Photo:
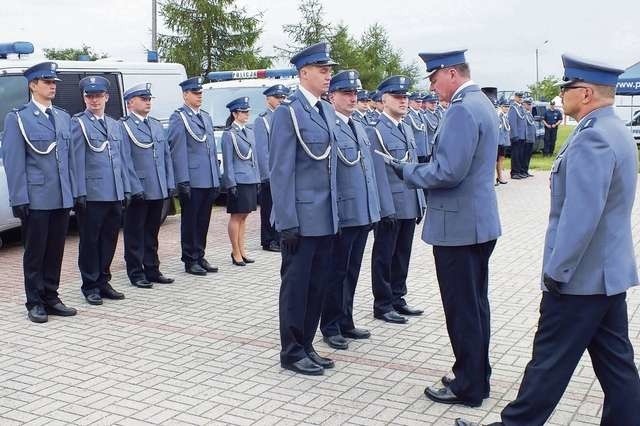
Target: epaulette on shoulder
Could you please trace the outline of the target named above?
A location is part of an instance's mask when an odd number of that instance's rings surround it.
[[[53,105],[53,108],[57,110],[68,114],[68,110],[67,112],[66,110],[55,105]]]
[[[154,117],[150,116],[146,117],[150,120],[155,121],[159,123],[161,123],[160,120]]]
[[[264,111],[258,115],[260,116],[258,117],[264,117],[268,114],[266,113],[268,112]]]
[[[23,110],[27,107],[28,104],[26,104],[19,107],[16,107],[11,110],[14,112],[19,112]]]
[[[454,103],[462,101],[466,93],[462,92],[458,94],[451,100],[451,103]]]
[[[74,113],[73,117],[79,117],[85,113],[83,112],[79,112],[75,114]]]
[[[208,115],[210,114],[206,111],[207,110],[202,109],[200,109],[201,114]]]
[[[123,122],[128,120],[130,117],[129,115],[125,115],[125,116],[119,118],[119,121],[123,121]]]
[[[292,103],[297,99],[295,98],[287,98],[283,100],[281,104],[287,105]]]
[[[578,130],[578,132],[580,132],[586,129],[593,127],[597,119],[596,117],[591,117],[593,118],[590,118],[582,124]]]

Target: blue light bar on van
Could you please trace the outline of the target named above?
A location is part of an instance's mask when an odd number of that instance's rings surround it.
[[[18,42],[6,43],[0,43],[0,58],[6,59],[8,54],[30,54],[34,52],[34,47],[32,43],[19,41]]]
[[[225,81],[229,80],[252,79],[272,78],[293,77],[297,75],[297,70],[294,68],[286,68],[284,69],[270,69],[250,70],[228,71],[223,71],[211,72],[207,74],[207,78],[212,81]]]

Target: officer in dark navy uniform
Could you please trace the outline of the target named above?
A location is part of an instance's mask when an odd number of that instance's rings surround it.
[[[352,118],[355,113],[359,83],[357,70],[346,70],[338,73],[330,80],[329,95],[336,112],[337,167],[338,213],[341,232],[336,239],[332,256],[334,263],[332,275],[324,302],[321,320],[321,329],[325,342],[334,349],[347,349],[348,345],[346,338],[362,339],[370,337],[370,331],[355,327],[353,316],[353,300],[369,232],[380,219],[380,206],[370,144],[362,124]]]
[[[47,322],[48,315],[74,316],[77,311],[62,304],[58,294],[61,266],[70,211],[78,194],[76,185],[70,135],[70,117],[66,112],[52,105],[56,92],[57,66],[56,62],[44,62],[33,66],[24,71],[31,95],[31,101],[25,105],[8,113],[5,118],[2,151],[13,215],[21,220],[25,253],[23,264],[28,316],[31,321],[38,323]]]
[[[508,119],[510,127],[511,151],[511,179],[522,179],[528,177],[524,172],[523,167],[525,143],[526,139],[526,123],[524,107],[522,106],[523,92],[515,92],[513,101],[508,112]]]
[[[282,84],[276,84],[266,89],[263,93],[266,97],[266,102],[267,106],[266,110],[259,114],[254,122],[253,129],[255,140],[255,145],[261,181],[259,197],[260,201],[261,237],[261,245],[264,251],[280,252],[280,246],[279,235],[275,228],[271,222],[272,200],[269,177],[269,137],[271,130],[271,124],[273,112],[290,93],[290,89]]]
[[[78,259],[78,263],[82,279],[82,291],[88,303],[94,305],[101,305],[104,298],[117,300],[124,299],[124,294],[115,290],[109,282],[111,278],[110,268],[116,249],[122,217],[122,208],[130,199],[131,192],[128,174],[128,159],[123,148],[122,128],[117,121],[105,114],[105,107],[109,99],[108,90],[110,83],[106,78],[99,76],[88,76],[79,81],[79,85],[86,107],[85,111],[77,114],[71,120],[71,131],[79,198],[84,200],[75,204],[80,237]]]
[[[125,244],[125,259],[129,278],[134,287],[151,288],[154,282],[166,284],[174,282],[172,278],[165,277],[159,270],[158,245],[158,234],[162,219],[163,204],[167,198],[175,195],[175,183],[169,146],[161,122],[150,116],[152,94],[150,83],[142,83],[125,90],[124,97],[130,114],[121,120],[125,148],[130,152],[129,171],[132,199],[125,216],[124,236]]]
[[[319,98],[329,89],[333,62],[329,55],[329,46],[325,43],[318,43],[304,49],[290,59],[298,71],[300,82],[299,89],[275,110],[270,138],[270,180],[276,229],[281,232],[282,259],[279,310],[281,345],[280,360],[283,368],[309,375],[322,375],[324,368],[333,368],[334,362],[317,354],[312,344],[318,327],[324,294],[330,275],[333,242],[338,229],[336,181],[335,114],[331,105]]]
[[[201,109],[203,77],[192,77],[180,83],[183,94],[184,104],[171,115],[168,132],[174,175],[181,207],[181,259],[185,265],[185,271],[190,274],[201,276],[218,271],[218,267],[210,264],[205,257],[207,239],[213,204],[219,192],[220,176],[212,119],[208,113]]]
[[[550,103],[549,108],[544,112],[543,121],[545,128],[543,156],[548,156],[554,154],[558,127],[561,123],[563,119],[563,114],[558,108],[557,110],[553,99]]]
[[[369,110],[368,105],[369,105],[370,97],[369,92],[363,89],[359,89],[357,93],[357,104],[351,116],[353,120],[357,121],[364,126],[369,126],[368,114]]]
[[[559,153],[552,167],[550,180],[551,194],[549,221],[545,240],[541,284],[543,293],[540,305],[540,317],[533,344],[532,358],[527,366],[516,398],[503,409],[500,422],[492,425],[545,425],[565,391],[573,373],[586,350],[604,395],[600,425],[637,425],[640,418],[640,380],[634,358],[634,350],[630,339],[626,298],[627,290],[639,283],[632,231],[632,215],[638,176],[637,148],[632,136],[614,111],[615,91],[619,75],[625,70],[563,54],[564,75],[561,93],[565,113],[577,120],[578,124]],[[478,424],[457,418],[456,426],[469,426]]]
[[[491,368],[489,363],[490,315],[488,296],[488,262],[501,230],[494,186],[494,173],[498,142],[498,118],[492,103],[471,79],[463,50],[420,54],[426,66],[432,89],[449,104],[437,135],[431,162],[426,164],[408,164],[394,161],[390,162],[394,170],[409,186],[429,189],[426,222],[423,228],[423,240],[433,246],[436,270],[448,332],[455,357],[453,368],[454,377],[444,376],[441,387],[431,386],[425,389],[426,396],[436,402],[477,406],[489,396]]]
[[[407,293],[406,281],[411,254],[415,227],[422,219],[425,207],[424,191],[409,188],[402,180],[398,178],[391,167],[385,165],[380,155],[375,155],[376,175],[386,175],[387,179],[379,184],[382,218],[376,230],[372,254],[372,286],[374,297],[374,317],[390,323],[407,323],[406,315],[415,316],[423,314],[423,310],[410,307],[404,299]],[[412,131],[402,120],[408,109],[408,90],[411,82],[408,77],[398,75],[389,77],[380,83],[377,90],[382,96],[384,108],[376,125],[365,129],[374,149],[383,154],[410,163],[417,162],[416,146]],[[391,209],[385,206],[392,203]]]

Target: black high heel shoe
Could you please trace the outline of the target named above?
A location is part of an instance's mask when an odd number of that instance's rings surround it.
[[[238,266],[246,266],[246,263],[243,261],[239,261],[241,262],[236,261],[231,252],[231,257],[233,265]]]
[[[247,264],[251,263],[255,263],[255,260],[244,256],[242,256],[243,261]]]

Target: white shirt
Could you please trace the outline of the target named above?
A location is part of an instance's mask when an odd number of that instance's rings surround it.
[[[186,104],[185,105],[186,107],[190,109],[193,113],[197,115],[199,113],[200,109],[195,109]]]
[[[381,113],[391,120],[393,124],[397,127],[400,122],[401,121],[396,120],[393,118],[388,114],[384,111]]]
[[[141,121],[145,121],[143,120],[147,118],[145,117],[143,117],[135,112],[131,111],[132,116],[133,115]]]
[[[468,80],[468,81],[459,86],[456,90],[451,97],[452,100],[459,92],[465,88],[475,84],[472,80]]]
[[[345,124],[348,124],[350,118],[341,113],[337,111],[335,111],[337,117],[341,119]]]
[[[317,102],[321,100],[321,98],[316,96],[312,94],[306,89],[302,86],[299,86],[298,89],[304,96],[308,101],[312,107],[316,108],[317,112],[317,105],[316,107]]]
[[[42,104],[39,103],[33,99],[32,100],[32,101],[45,116],[46,117],[48,118],[49,117],[47,113],[45,112],[47,108],[53,108],[52,105],[46,106]]]
[[[234,121],[233,124],[238,127],[242,131],[245,127],[245,125],[243,125],[236,121]]]

